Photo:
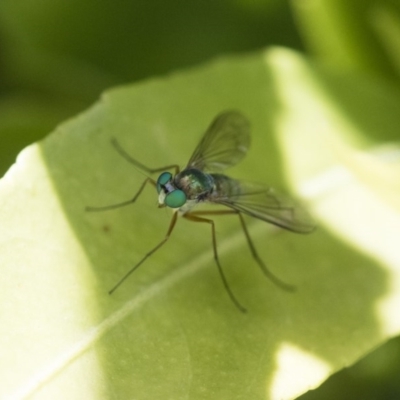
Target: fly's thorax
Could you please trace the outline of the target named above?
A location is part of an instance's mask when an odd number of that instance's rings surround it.
[[[182,171],[174,177],[174,182],[176,187],[183,191],[186,195],[188,201],[190,200],[201,201],[206,200],[213,190],[214,186],[214,180],[212,175],[205,173],[198,169],[193,168],[189,168]]]

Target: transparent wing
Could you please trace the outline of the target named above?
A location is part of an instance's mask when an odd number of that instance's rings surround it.
[[[315,224],[307,212],[292,199],[276,191],[275,189],[256,183],[235,180],[222,176],[227,182],[221,183],[225,186],[225,190],[218,191],[209,200],[214,203],[221,204],[238,211],[288,230],[299,233],[307,233],[312,232],[315,228]]]
[[[250,144],[250,125],[248,120],[239,111],[227,111],[218,115],[211,124],[205,133],[190,159],[187,167],[191,167],[210,172],[217,172],[234,165],[240,161],[245,156]]]

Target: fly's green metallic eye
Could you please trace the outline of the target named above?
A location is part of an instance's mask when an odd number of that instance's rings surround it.
[[[186,194],[181,190],[177,189],[167,194],[164,201],[165,205],[171,208],[178,208],[182,206],[186,203]]]
[[[165,186],[172,178],[172,174],[168,172],[163,172],[159,177],[157,181],[157,189],[158,193],[160,193],[162,189],[162,186]]]

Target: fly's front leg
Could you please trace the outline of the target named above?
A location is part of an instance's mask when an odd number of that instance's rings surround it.
[[[109,292],[110,295],[143,263],[148,258],[153,254],[166,243],[170,236],[175,226],[177,219],[178,215],[175,211],[171,220],[167,233],[162,241],[160,242],[153,248],[147,253],[145,255],[141,260],[126,273],[118,282]]]
[[[216,263],[224,286],[231,300],[240,311],[244,313],[248,311],[239,303],[239,302],[234,295],[229,286],[226,277],[220,264],[219,258],[218,256],[216,239],[215,226],[214,221],[210,219],[201,217],[199,215],[203,214],[201,211],[199,212],[195,212],[184,214],[183,217],[189,220],[194,222],[198,222],[207,223],[211,225],[212,237],[212,242],[214,257]],[[226,214],[226,212],[222,212],[222,214]]]
[[[133,158],[124,150],[116,139],[117,138],[112,138],[111,142],[114,147],[121,156],[126,160],[140,169],[150,174],[171,169],[175,169],[175,174],[178,174],[180,170],[179,166],[177,164],[173,164],[158,168],[149,168]],[[132,199],[123,202],[101,207],[86,207],[85,210],[90,212],[97,211],[104,211],[121,207],[128,205],[135,202],[143,190],[146,184],[149,183],[156,187],[158,186],[155,180],[149,177],[147,177],[143,182],[138,191]]]
[[[156,168],[149,168],[138,161],[129,155],[122,147],[119,143],[116,138],[112,138],[111,142],[114,147],[121,156],[126,160],[137,167],[150,174],[167,170],[174,169],[176,174],[180,173],[180,168],[177,164],[173,164],[162,167]]]
[[[142,192],[146,184],[149,183],[153,185],[154,186],[156,186],[156,182],[152,179],[150,178],[146,178],[143,182],[138,191],[134,196],[132,199],[119,203],[106,206],[98,207],[86,207],[85,210],[90,212],[103,211],[104,211],[121,207],[134,203]]]

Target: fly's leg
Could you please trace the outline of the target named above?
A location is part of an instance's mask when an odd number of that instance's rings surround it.
[[[116,139],[112,138],[111,142],[114,147],[121,156],[126,160],[134,165],[138,168],[148,173],[154,173],[171,169],[175,169],[175,174],[179,173],[180,169],[178,165],[174,164],[152,169],[147,167],[139,162],[133,158],[124,150]],[[137,199],[143,190],[147,183],[149,183],[156,187],[156,181],[149,177],[147,177],[143,182],[138,191],[132,199],[123,202],[101,207],[86,207],[85,210],[90,212],[97,211],[104,211],[121,207],[134,203]]]
[[[197,211],[190,214],[201,215],[230,215],[235,214],[239,217],[243,231],[247,241],[250,250],[253,257],[261,269],[265,276],[269,278],[276,285],[284,290],[293,292],[296,289],[295,286],[289,284],[283,281],[273,274],[266,266],[262,260],[259,256],[252,241],[246,225],[242,214],[240,212],[233,210],[218,210],[212,211]]]
[[[146,184],[149,183],[153,185],[154,186],[156,186],[156,182],[152,179],[150,178],[146,178],[143,182],[138,191],[134,196],[132,199],[120,203],[99,207],[93,207],[87,206],[84,210],[91,212],[104,211],[121,207],[134,203],[137,199],[143,190]]]
[[[176,174],[180,173],[180,168],[177,164],[173,164],[158,168],[149,168],[130,156],[122,147],[119,143],[116,138],[112,138],[111,142],[114,147],[121,156],[126,160],[137,167],[138,168],[150,174],[167,170],[174,169]]]
[[[147,253],[145,255],[141,260],[126,273],[109,292],[110,296],[139,266],[143,264],[146,259],[148,258],[164,245],[168,240],[175,226],[177,219],[178,215],[175,211],[172,218],[166,235],[162,241],[160,242],[153,248]]]
[[[266,266],[262,260],[259,256],[252,241],[250,236],[242,214],[239,212],[237,212],[249,247],[253,257],[256,261],[265,275],[275,284],[281,288],[288,291],[293,291],[296,289],[295,286],[289,284],[283,281],[273,274]]]
[[[207,223],[211,225],[212,237],[212,243],[215,261],[217,265],[219,272],[221,278],[224,286],[231,300],[234,304],[241,312],[246,313],[247,311],[239,302],[234,295],[229,286],[225,275],[222,268],[218,257],[217,248],[215,229],[215,225],[213,220],[197,216],[202,212],[191,212],[193,213],[184,214],[183,217],[191,221],[198,222]],[[225,212],[222,213],[225,214]]]

